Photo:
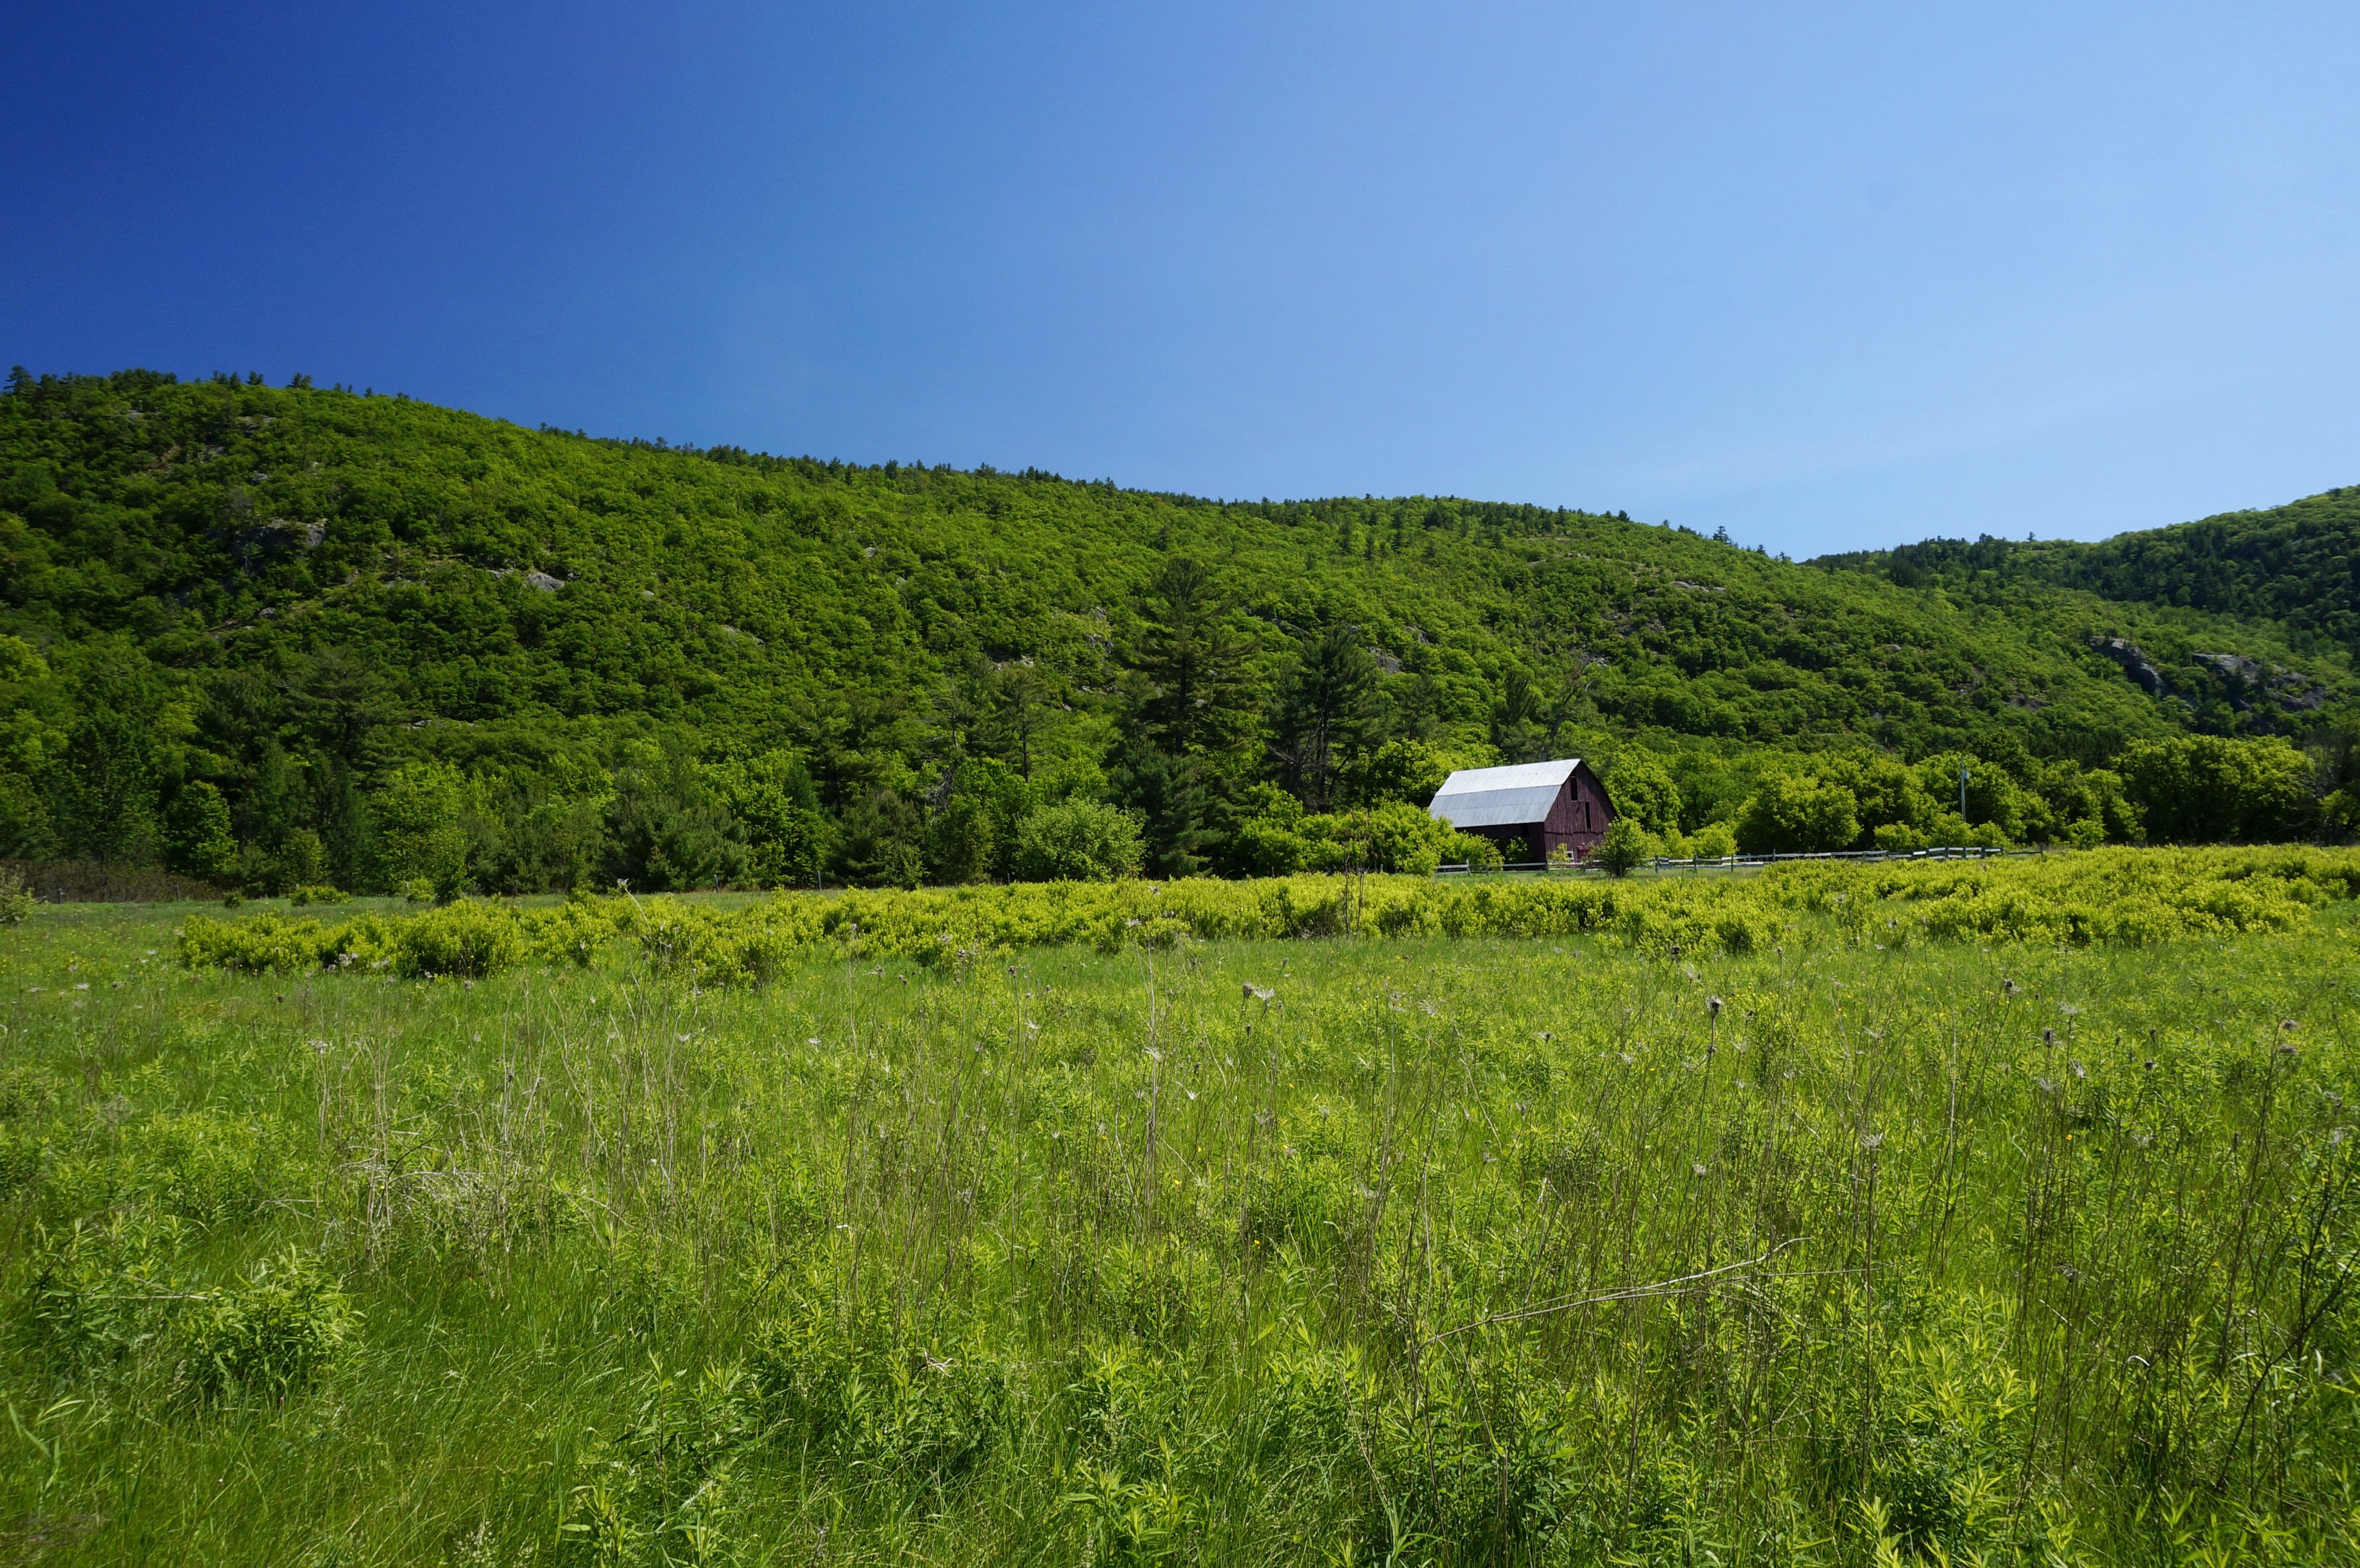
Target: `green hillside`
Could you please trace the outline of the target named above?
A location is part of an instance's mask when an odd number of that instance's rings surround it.
[[[1846,571],[1793,563],[1624,517],[1426,497],[1225,504],[1045,475],[784,459],[536,431],[396,397],[146,374],[38,378],[18,372],[0,403],[0,855],[158,865],[256,888],[307,882],[527,888],[633,876],[639,886],[831,878],[902,882],[1108,868],[1286,870],[1383,837],[1386,802],[1420,797],[1445,765],[1579,751],[1677,784],[1650,823],[1666,836],[1745,822],[1767,774],[1850,775],[1859,839],[1874,833],[1866,762],[1916,764],[1927,795],[1965,753],[2031,801],[2014,817],[1978,796],[1967,817],[2022,837],[2101,819],[2083,776],[2141,743],[2185,734],[2311,739],[2339,725],[2358,694],[2345,653],[2271,626],[2253,595],[2203,610],[2118,602],[2027,568]],[[2145,681],[2115,640],[2171,656],[2169,681]]]
[[[2345,486],[2271,508],[2228,513],[2185,524],[2127,533],[2100,542],[1932,539],[1897,549],[1827,558],[1827,563],[1878,572],[1905,586],[1939,583],[1953,590],[2018,578],[2085,590],[2113,600],[2183,608],[2282,624],[2293,647],[2315,652],[2360,650],[2360,486]],[[2182,671],[2195,691],[2219,671]]]

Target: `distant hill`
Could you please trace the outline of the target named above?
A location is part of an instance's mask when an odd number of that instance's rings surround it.
[[[349,876],[370,793],[406,765],[432,764],[472,781],[474,811],[560,818],[585,800],[611,814],[618,768],[767,757],[798,799],[835,821],[886,794],[923,813],[946,797],[951,763],[976,757],[1103,794],[1137,691],[1157,572],[1179,556],[1202,562],[1239,665],[1220,767],[1230,799],[1251,779],[1275,778],[1279,687],[1323,634],[1373,667],[1347,738],[1363,750],[1393,736],[1459,758],[1642,746],[1701,757],[1851,749],[2104,762],[2134,739],[2192,731],[2309,736],[2354,710],[2347,631],[2325,638],[2291,623],[2321,604],[2354,617],[2349,535],[2360,491],[2086,548],[1932,544],[1802,565],[1615,515],[1433,497],[1224,503],[1044,475],[784,458],[534,430],[397,397],[134,373],[14,378],[0,403],[0,853],[108,857],[158,854],[188,783],[212,784],[243,847],[315,823]]]
[[[2277,625],[2292,647],[2316,653],[2360,654],[2360,486],[2344,486],[2275,507],[2223,514],[2183,524],[2122,534],[2099,542],[1932,539],[1893,549],[1823,558],[1819,563],[1881,574],[1900,586],[1968,589],[1974,583],[2023,578],[2089,592],[2110,600],[2181,608]]]

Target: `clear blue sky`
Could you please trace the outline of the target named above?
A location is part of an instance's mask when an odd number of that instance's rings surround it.
[[[1949,533],[2099,537],[2360,480],[2360,6],[2339,5],[9,5],[0,16],[0,360],[48,370],[298,371],[537,423],[852,459],[988,463],[1223,496],[1433,492],[1631,511],[1799,554]]]

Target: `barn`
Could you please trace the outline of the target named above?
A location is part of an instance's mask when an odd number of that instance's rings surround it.
[[[1566,851],[1578,859],[1588,856],[1615,815],[1598,775],[1579,757],[1495,768],[1457,770],[1450,774],[1429,804],[1429,814],[1464,832],[1495,840],[1513,864],[1520,858],[1536,863]]]

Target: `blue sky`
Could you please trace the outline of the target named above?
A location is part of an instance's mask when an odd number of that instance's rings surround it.
[[[1948,533],[2096,537],[2360,482],[2360,11],[2341,5],[1243,5],[10,6],[0,23],[0,360],[46,370],[300,371],[521,420],[847,459],[981,463],[1220,495],[1438,493],[1631,511],[1800,555]]]

